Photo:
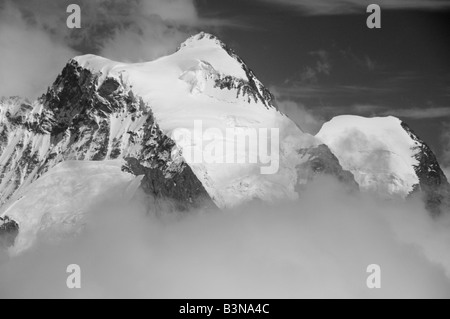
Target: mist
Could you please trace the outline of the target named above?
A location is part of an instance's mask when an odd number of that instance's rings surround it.
[[[368,194],[348,193],[332,178],[320,178],[313,182],[297,201],[272,204],[253,202],[232,210],[218,211],[195,211],[188,213],[147,212],[137,197],[128,202],[116,202],[110,199],[96,203],[88,213],[84,229],[78,236],[56,241],[49,240],[51,233],[38,239],[32,248],[14,257],[4,253],[0,258],[0,298],[119,298],[385,298],[450,298],[450,220],[447,214],[432,220],[419,199],[408,201],[383,201]],[[367,268],[371,263],[381,266],[381,289],[369,289],[366,284]],[[78,264],[81,268],[81,289],[69,289],[66,285],[68,264]]]
[[[0,82],[0,97],[19,96],[33,100],[42,95],[53,82],[70,58],[80,55],[90,53],[125,62],[146,62],[174,52],[179,45],[200,26],[211,26],[220,25],[221,21],[211,20],[205,21],[199,17],[193,0],[173,0],[169,1],[155,0],[138,0],[134,1],[122,0],[109,1],[105,0],[81,0],[77,2],[81,8],[81,29],[69,29],[66,24],[68,14],[66,10],[71,1],[67,0],[0,0]]]

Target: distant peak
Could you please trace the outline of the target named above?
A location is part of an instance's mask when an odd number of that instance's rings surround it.
[[[209,33],[203,32],[201,32],[197,34],[190,37],[185,41],[181,44],[178,50],[180,50],[184,48],[189,48],[207,45],[208,46],[217,46],[223,48],[227,47],[226,46],[223,42],[214,35]]]

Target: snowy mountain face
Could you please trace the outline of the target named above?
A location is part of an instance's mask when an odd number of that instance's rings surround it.
[[[201,33],[184,42],[176,53],[151,62],[131,64],[115,62],[92,54],[71,59],[46,94],[32,104],[17,98],[1,100],[0,113],[0,195],[3,216],[13,216],[25,233],[32,229],[27,212],[19,207],[28,207],[24,201],[36,201],[29,194],[42,177],[54,174],[53,168],[65,161],[121,162],[122,173],[141,177],[140,186],[154,205],[161,201],[170,202],[171,209],[181,211],[196,208],[232,207],[254,199],[267,200],[296,199],[302,186],[319,174],[331,174],[356,186],[351,173],[343,170],[338,160],[320,140],[303,132],[274,106],[273,96],[234,52],[212,35]],[[216,161],[196,160],[196,154],[205,154],[206,149],[223,150],[234,149],[236,141],[240,138],[251,140],[256,136],[266,152],[265,160],[250,161],[251,156],[261,155],[259,148],[256,152],[248,142],[245,146],[244,158],[238,153],[231,162],[219,156]],[[231,128],[234,135],[226,135]],[[53,211],[46,206],[45,211]]]
[[[332,151],[337,157],[343,168],[353,173],[356,180],[362,190],[374,192],[390,198],[394,196],[405,198],[419,192],[423,194],[428,209],[438,215],[441,204],[447,204],[450,197],[450,186],[432,151],[408,126],[397,118],[391,117],[366,118],[346,115],[336,117],[324,124],[322,128],[316,136],[329,146]]]
[[[20,200],[13,201],[7,210],[8,219],[0,229],[0,243],[3,242],[3,247],[10,247],[9,251],[13,254],[19,253],[31,247],[39,237],[40,241],[54,242],[66,238],[74,237],[81,233],[85,227],[89,224],[90,212],[97,211],[97,207],[104,209],[108,207],[117,207],[122,204],[127,205],[140,195],[138,188],[144,177],[122,171],[125,160],[106,160],[104,161],[65,161],[58,164],[34,182],[20,192]],[[3,237],[1,233],[3,228]]]

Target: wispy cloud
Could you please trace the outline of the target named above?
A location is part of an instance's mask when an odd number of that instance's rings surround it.
[[[348,49],[340,50],[339,52],[340,58],[345,61],[344,62],[348,64],[352,64],[358,68],[362,71],[367,72],[372,72],[376,70],[380,67],[379,63],[377,62],[367,55],[361,55],[354,53],[352,49],[350,48],[346,48]]]
[[[36,27],[24,17],[20,11],[14,6],[5,5],[0,11],[0,96],[11,96],[18,95],[31,98],[35,98],[45,90],[46,86],[50,85],[69,58],[73,57],[77,52],[65,43],[59,40],[54,37],[42,27]]]
[[[283,84],[276,87],[277,91],[288,98],[303,98],[308,99],[313,98],[326,99],[343,98],[362,94],[371,96],[384,95],[393,91],[399,85],[386,85],[386,81],[388,81],[394,76],[391,74],[383,74],[383,83],[375,83],[384,69],[382,65],[366,54],[359,53],[355,54],[351,48],[341,49],[337,48],[333,48],[328,50],[322,49],[312,51],[308,53],[305,66],[299,71],[295,72],[285,80]],[[398,80],[393,79],[394,82]]]
[[[441,136],[440,141],[441,139],[442,149],[442,157],[443,165],[447,166],[448,168],[448,172],[450,172],[450,122],[447,122],[447,123],[443,125]],[[450,179],[450,177],[448,174],[447,177],[448,175]]]
[[[279,100],[292,100],[304,104],[309,108],[319,108],[322,113],[330,115],[347,113],[351,112],[368,116],[377,116],[392,115],[407,118],[417,119],[424,118],[428,119],[448,117],[450,113],[450,107],[446,107],[448,100],[448,87],[442,84],[448,82],[449,74],[430,74],[404,70],[391,70],[389,66],[380,63],[366,54],[356,54],[349,48],[344,50],[335,49],[326,51],[326,57],[318,55],[316,60],[308,64],[305,72],[299,72],[295,73],[281,84],[272,86],[272,90],[276,91]],[[325,61],[328,68],[321,68]]]
[[[0,96],[20,95],[33,98],[44,92],[47,86],[52,82],[67,60],[76,55],[88,53],[99,54],[111,59],[132,62],[148,61],[173,52],[181,42],[201,28],[207,27],[211,29],[220,28],[225,25],[230,26],[235,22],[212,17],[206,18],[200,17],[194,0],[81,0],[77,1],[81,8],[81,29],[69,29],[66,25],[67,14],[66,7],[74,1],[66,0],[0,0],[0,69]]]
[[[361,85],[344,85],[336,84],[338,85],[326,84],[322,85],[316,84],[311,84],[305,85],[299,81],[289,86],[278,86],[274,87],[279,93],[281,95],[291,98],[307,98],[305,99],[314,98],[328,99],[343,98],[349,96],[354,96],[355,94],[364,95],[362,94],[371,95],[377,95],[395,92],[395,89],[391,87],[379,87],[373,86],[373,87]]]
[[[450,117],[450,107],[426,107],[422,108],[413,108],[395,109],[391,109],[387,110],[379,115],[390,115],[407,118],[414,119],[426,119],[439,118]]]
[[[401,118],[417,120],[420,119],[434,119],[450,117],[450,107],[435,107],[413,108],[395,108],[387,106],[368,104],[353,104],[355,105],[343,106],[316,106],[314,109],[319,113],[336,115],[343,114],[352,114],[366,116],[395,116]]]
[[[371,0],[304,0],[300,1],[296,0],[258,0],[268,3],[289,6],[297,10],[301,13],[307,15],[325,15],[350,14],[364,12],[366,7],[370,4],[375,3]],[[445,8],[450,8],[450,2],[443,0],[379,0],[375,2],[383,9],[410,9],[433,10],[437,10]]]
[[[320,76],[329,76],[332,68],[332,65],[330,59],[330,55],[328,51],[322,50],[311,52],[309,54],[317,59],[314,65],[310,66],[306,66],[304,70],[300,74],[300,83],[317,83]]]

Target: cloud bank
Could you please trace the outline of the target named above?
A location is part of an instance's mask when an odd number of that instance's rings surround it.
[[[8,5],[0,10],[0,96],[24,96],[33,99],[43,92],[47,86],[52,83],[68,59],[76,55],[77,51],[58,41],[42,28],[36,28],[26,22],[19,10],[16,8]]]
[[[349,14],[365,12],[368,5],[374,2],[370,0],[304,0],[300,1],[296,0],[259,0],[271,4],[278,4],[288,6],[298,10],[303,14],[308,15],[326,15]],[[400,0],[380,0],[376,2],[382,9],[410,9],[433,10],[445,9],[450,7],[449,2],[438,0],[410,0],[406,1]]]
[[[312,184],[297,202],[269,204],[252,203],[235,210],[219,212],[193,212],[187,215],[166,214],[146,215],[134,201],[127,203],[109,202],[94,206],[82,236],[57,242],[43,239],[32,250],[12,258],[4,256],[0,263],[0,297],[56,297],[69,298],[92,297],[185,298],[299,298],[306,297],[367,298],[450,297],[450,221],[448,214],[437,220],[431,219],[418,199],[407,202],[383,201],[363,195],[346,193],[337,181],[325,177]],[[66,266],[75,263],[81,266],[81,289],[70,290],[66,286]],[[367,267],[370,263],[381,266],[381,289],[367,289]]]
[[[0,96],[9,96],[20,95],[33,99],[44,93],[68,60],[77,55],[89,53],[98,54],[114,60],[129,62],[137,62],[148,61],[175,51],[178,45],[200,26],[220,24],[220,20],[204,20],[199,17],[193,0],[88,0],[77,1],[81,8],[81,29],[70,29],[65,25],[68,14],[65,9],[72,2],[68,0],[57,1],[49,0],[0,0],[0,69]]]

